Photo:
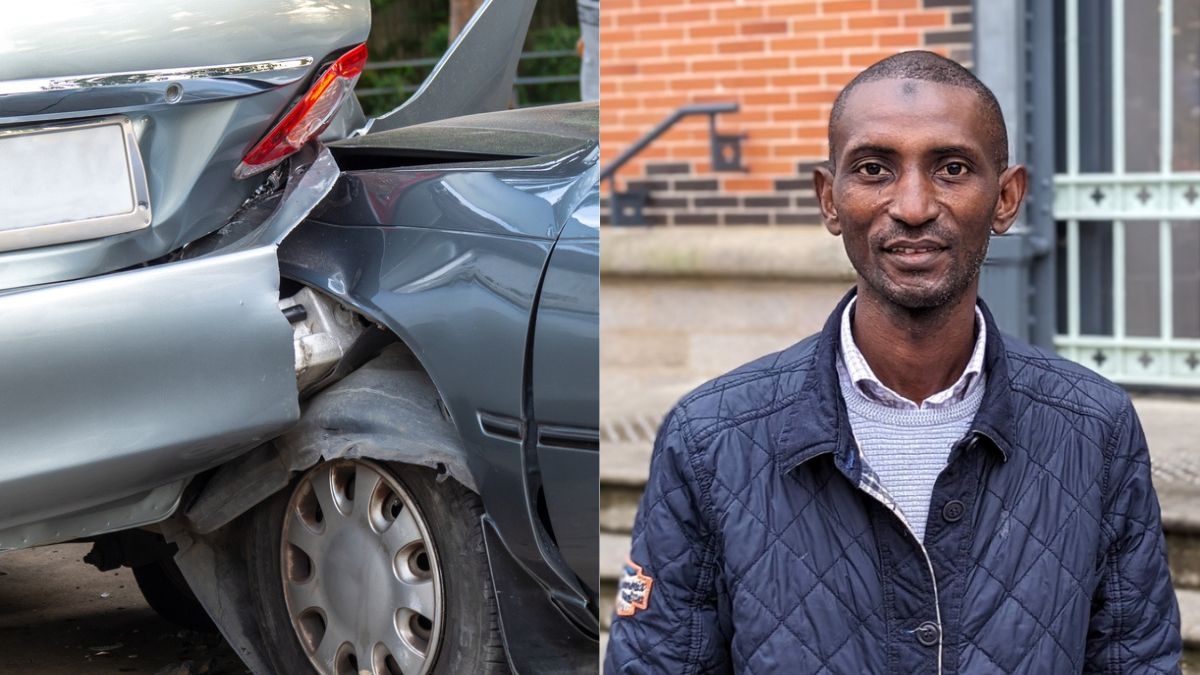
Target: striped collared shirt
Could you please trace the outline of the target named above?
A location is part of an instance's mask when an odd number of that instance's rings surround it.
[[[986,328],[982,313],[978,306],[974,307],[977,338],[970,358],[962,374],[955,383],[948,388],[932,395],[919,404],[902,396],[883,384],[873,372],[854,341],[851,328],[851,317],[857,298],[853,298],[842,314],[840,337],[840,362],[849,378],[868,399],[889,407],[914,409],[918,408],[931,409],[943,407],[963,400],[983,384],[982,372],[986,338]]]

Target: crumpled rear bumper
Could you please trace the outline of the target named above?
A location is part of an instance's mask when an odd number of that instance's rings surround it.
[[[0,348],[5,364],[0,370],[0,527],[0,549],[19,548],[155,522],[170,515],[187,478],[277,434],[299,417],[290,326],[278,309],[278,264],[273,244],[247,250],[0,295]]]

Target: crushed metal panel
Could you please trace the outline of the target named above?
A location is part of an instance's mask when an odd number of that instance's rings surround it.
[[[111,530],[114,521],[130,526],[146,525],[160,521],[177,508],[187,481],[181,480],[82,511],[0,531],[0,551],[20,549],[72,539],[86,537]]]
[[[6,357],[0,380],[0,531],[71,515],[176,481],[218,464],[276,434],[298,419],[299,410],[293,362],[292,329],[277,308],[278,267],[274,245],[96,278],[0,295],[0,350]],[[126,518],[117,513],[103,528],[112,531],[133,525],[142,515],[130,512]]]
[[[269,245],[273,254],[276,246],[322,202],[336,184],[341,173],[334,157],[327,148],[322,147],[315,152],[310,148],[303,150],[292,164],[286,187],[279,206],[261,225],[241,239],[228,245],[224,250],[228,252],[251,249]]]
[[[306,404],[304,420],[273,442],[281,450],[284,464],[293,471],[303,470],[321,459],[367,457],[414,464],[445,471],[469,489],[478,493],[479,488],[453,423],[440,412],[438,392],[426,373],[409,351],[398,344],[384,349],[380,355],[337,383],[317,395]]]

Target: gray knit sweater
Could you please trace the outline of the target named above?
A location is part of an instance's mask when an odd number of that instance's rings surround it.
[[[966,433],[981,403],[985,386],[971,387],[965,397],[942,407],[906,409],[886,406],[868,398],[851,380],[839,354],[838,369],[841,392],[846,404],[852,431],[862,453],[864,462],[877,477],[879,482],[900,509],[917,539],[923,541],[934,483],[944,467],[951,449]]]
[[[841,392],[847,407],[852,430],[866,466],[864,487],[900,511],[918,540],[923,541],[934,483],[945,465],[952,448],[965,434],[980,405],[985,387],[983,364],[986,345],[986,328],[981,309],[975,308],[975,344],[967,364],[957,381],[946,389],[930,396],[919,404],[896,393],[880,381],[855,343],[852,326],[855,297],[846,307],[841,318],[840,339],[837,368]]]

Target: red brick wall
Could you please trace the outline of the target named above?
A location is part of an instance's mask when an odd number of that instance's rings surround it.
[[[617,189],[647,192],[646,215],[651,224],[797,224],[818,222],[810,178],[812,166],[827,157],[826,126],[831,103],[841,87],[863,68],[898,51],[929,48],[971,66],[971,0],[603,0],[601,15],[601,162],[603,167],[679,106],[691,103],[735,101],[740,112],[718,116],[719,132],[745,135],[742,145],[743,172],[712,172],[707,117],[687,117],[618,172]]]

